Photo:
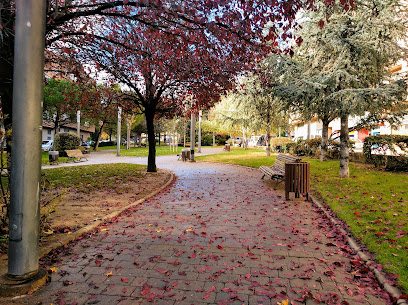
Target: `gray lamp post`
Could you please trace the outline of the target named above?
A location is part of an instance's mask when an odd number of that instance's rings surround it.
[[[117,156],[120,156],[121,132],[121,121],[122,107],[118,107],[118,113],[117,130]]]
[[[191,114],[191,122],[190,139],[190,162],[195,162],[194,156],[195,138],[195,116],[193,112]]]
[[[43,87],[45,18],[45,12],[46,2],[38,0],[16,0],[15,45],[14,53],[13,108],[12,158],[11,169],[9,235],[8,264],[8,273],[0,279],[0,295],[23,294],[32,289],[39,286],[39,281],[45,280],[45,272],[39,269],[38,256],[39,227],[40,207],[39,203],[40,191],[41,163],[41,142]]]
[[[199,114],[199,122],[198,139],[198,147],[197,152],[200,153],[201,153],[201,126],[202,116],[202,112],[200,109]]]

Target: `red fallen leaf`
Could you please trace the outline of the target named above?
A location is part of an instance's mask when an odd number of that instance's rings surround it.
[[[360,216],[362,215],[358,212],[354,212],[354,213],[356,216]]]
[[[122,292],[125,293],[127,292],[127,288],[123,288]]]
[[[408,295],[402,295],[398,298],[401,299],[408,299]]]
[[[207,293],[208,294],[216,290],[216,288],[217,287],[213,286],[208,290],[206,291]]]
[[[174,287],[178,285],[178,281],[176,281],[171,284],[173,287]]]
[[[161,273],[164,274],[168,272],[168,270],[164,270],[159,267],[156,269],[156,270]]]
[[[323,273],[328,276],[333,276],[334,274],[334,272],[330,270],[326,271]]]
[[[203,299],[207,299],[211,296],[208,294],[206,295],[205,295],[201,298]]]
[[[141,292],[142,295],[148,295],[150,292],[151,286],[145,283],[143,286],[143,290]]]
[[[221,244],[217,246],[217,248],[222,250],[223,249],[223,245]]]
[[[408,232],[404,230],[401,230],[396,233],[396,238],[403,238]]]
[[[187,275],[185,271],[184,271],[177,273],[181,276],[186,276]]]
[[[128,283],[128,279],[124,277],[122,277],[121,280],[122,281],[126,283]]]
[[[197,254],[196,256],[196,253],[192,253],[190,256],[190,258],[196,258]]]
[[[156,295],[154,294],[156,293],[151,293],[147,299],[145,299],[149,302],[153,302]]]
[[[383,234],[382,232],[378,232],[376,233],[375,234],[375,235],[380,236],[384,235]]]
[[[33,294],[33,291],[30,291],[26,294],[31,295]]]

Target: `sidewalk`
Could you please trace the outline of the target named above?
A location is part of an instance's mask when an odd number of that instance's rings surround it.
[[[175,156],[157,157],[157,167],[174,170],[177,181],[166,191],[125,213],[111,223],[106,224],[100,232],[74,246],[52,277],[52,283],[33,294],[13,300],[8,299],[6,304],[185,304],[276,304],[288,299],[295,304],[329,304],[367,304],[374,305],[387,304],[386,295],[378,286],[376,281],[353,252],[343,241],[337,230],[312,207],[311,203],[300,200],[285,201],[283,191],[272,191],[273,182],[260,180],[261,174],[258,170],[224,164],[177,162]],[[140,163],[146,162],[143,158],[132,158],[131,162]],[[89,162],[96,162],[96,156],[92,156]]]

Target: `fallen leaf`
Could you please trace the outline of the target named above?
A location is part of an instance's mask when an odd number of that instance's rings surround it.
[[[112,275],[112,271],[109,272],[105,274],[107,277],[108,277]]]

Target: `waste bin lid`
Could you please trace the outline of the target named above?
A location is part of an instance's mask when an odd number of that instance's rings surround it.
[[[59,152],[57,151],[49,151],[49,155],[59,155]]]

